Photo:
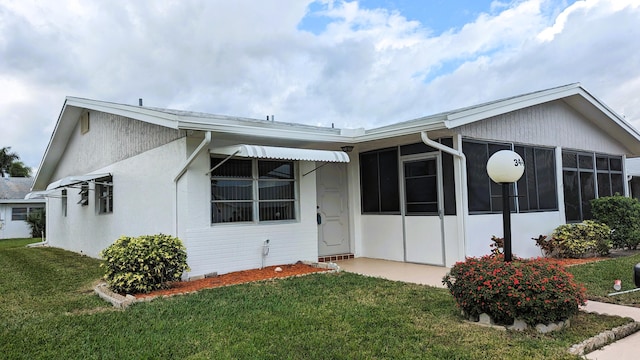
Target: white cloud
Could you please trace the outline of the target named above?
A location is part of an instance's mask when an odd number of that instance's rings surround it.
[[[633,122],[639,121],[640,55],[636,39],[640,38],[640,7],[637,0],[581,1],[567,7],[555,1],[533,0],[493,3],[489,12],[479,15],[472,23],[451,25],[452,30],[436,36],[429,31],[429,25],[407,20],[404,14],[384,9],[363,9],[356,2],[326,1],[322,16],[331,21],[324,31],[313,33],[298,28],[312,0],[214,1],[185,0],[165,1],[59,1],[53,2],[0,0],[0,82],[0,110],[4,130],[0,134],[0,146],[12,146],[30,166],[38,166],[64,99],[68,95],[134,104],[142,97],[146,105],[259,118],[275,114],[276,120],[343,127],[378,126],[502,97],[574,82],[582,82],[590,91]]]

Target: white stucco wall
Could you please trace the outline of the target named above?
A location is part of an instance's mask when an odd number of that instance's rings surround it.
[[[62,207],[61,190],[48,200],[47,215],[47,227],[48,239],[51,245],[85,254],[96,258],[101,251],[121,236],[135,236],[160,233],[173,234],[175,219],[174,207],[175,189],[173,179],[185,157],[185,137],[162,146],[94,171],[93,173],[112,173],[114,186],[113,193],[114,211],[109,214],[97,214],[95,191],[89,191],[89,204],[85,207],[76,203],[80,200],[78,188],[68,188],[67,217],[62,216]],[[90,182],[90,189],[94,189],[94,184]]]
[[[210,155],[205,150],[191,165],[188,172],[179,182],[178,202],[181,206],[178,216],[180,220],[178,231],[188,250],[188,262],[191,270],[188,276],[195,276],[215,272],[219,274],[262,267],[262,251],[265,240],[269,239],[269,253],[264,259],[264,266],[294,263],[301,260],[318,261],[318,249],[316,211],[316,189],[315,172],[301,176],[315,168],[315,162],[296,162],[296,168],[298,183],[298,219],[285,222],[257,223],[239,223],[211,224],[211,185],[209,176],[205,174],[209,169]]]
[[[22,204],[10,204],[0,203],[0,239],[19,238],[31,238],[31,231],[27,222],[19,220],[19,221],[12,220],[12,207],[27,207],[30,205]]]
[[[541,256],[542,254],[532,238],[536,238],[540,235],[550,235],[557,226],[565,223],[563,215],[557,211],[551,212],[543,212],[511,214],[512,236],[512,252],[515,256],[527,258]],[[491,250],[490,246],[492,236],[503,237],[503,231],[502,214],[488,214],[484,215],[472,215],[468,216],[466,229],[467,237],[467,256],[480,256],[489,254]]]

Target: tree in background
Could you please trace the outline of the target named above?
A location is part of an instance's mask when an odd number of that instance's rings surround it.
[[[19,161],[19,156],[14,152],[10,151],[11,147],[2,147],[0,150],[0,176],[4,177],[8,175],[14,177],[27,177],[31,176],[31,169],[24,164],[23,162]]]
[[[16,161],[11,164],[9,169],[8,172],[11,177],[30,177],[31,175],[31,168],[27,167],[22,161]]]
[[[46,216],[45,209],[43,208],[41,209],[36,209],[30,212],[27,217],[26,221],[31,229],[31,234],[33,238],[42,237],[44,240],[46,229]]]

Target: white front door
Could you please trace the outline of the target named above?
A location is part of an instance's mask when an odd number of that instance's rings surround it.
[[[324,256],[350,253],[348,204],[347,191],[347,183],[346,164],[340,163],[328,163],[324,165],[318,163],[319,168],[316,170],[318,218],[318,246],[319,256]]]
[[[413,157],[402,161],[403,179],[403,212],[405,244],[405,261],[410,262],[437,265],[444,265],[442,190],[441,167],[438,155],[428,157]]]

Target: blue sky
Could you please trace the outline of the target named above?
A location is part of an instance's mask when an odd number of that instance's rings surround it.
[[[483,0],[425,0],[421,1],[411,0],[359,0],[359,6],[364,9],[383,9],[391,12],[396,11],[410,21],[419,21],[424,27],[437,34],[460,28],[466,24],[473,22],[481,13],[491,14],[508,6],[508,1],[503,2]],[[330,18],[321,15],[322,11],[327,8],[327,4],[318,1],[309,4],[309,13],[300,23],[300,28],[317,34],[323,30],[327,24],[331,22]],[[577,0],[554,1],[566,8]]]
[[[578,82],[635,126],[640,125],[640,0],[518,0],[514,1],[306,0],[184,0],[171,2],[150,0],[56,0],[0,0],[0,146],[11,146],[28,166],[38,167],[67,95],[135,105],[143,97],[145,105],[262,119],[271,114],[279,121],[346,128],[371,128],[542,89]]]
[[[459,28],[475,19],[482,12],[489,13],[491,10],[491,1],[480,0],[474,1],[447,1],[445,0],[421,1],[399,0],[397,1],[367,1],[363,2],[363,7],[370,7],[374,8],[381,7],[392,9],[397,11],[404,15],[408,20],[415,20],[419,21],[426,27],[433,30],[437,34],[450,30],[453,28]]]

